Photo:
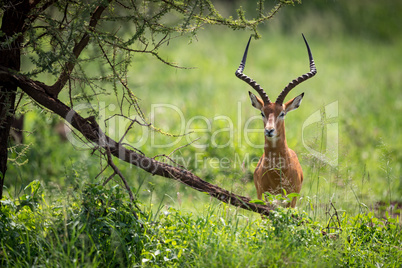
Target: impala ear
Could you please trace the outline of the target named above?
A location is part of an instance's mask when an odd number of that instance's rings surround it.
[[[304,95],[304,93],[303,93],[289,101],[285,104],[285,112],[287,113],[298,108],[300,106],[302,99]]]
[[[259,98],[254,95],[254,94],[249,91],[249,95],[251,102],[252,106],[253,106],[258,109],[261,110],[264,105],[263,106],[263,101]]]

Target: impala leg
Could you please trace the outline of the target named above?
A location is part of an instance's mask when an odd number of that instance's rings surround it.
[[[293,197],[290,203],[288,203],[286,207],[290,207],[295,208],[297,200],[297,197]],[[293,188],[291,192],[300,193],[300,190],[301,186],[299,189],[295,189]]]
[[[259,200],[263,200],[264,201],[262,198],[263,191],[261,187],[255,179],[255,185],[257,193],[257,197]]]
[[[261,177],[259,173],[260,167],[261,169],[261,165],[263,158],[264,157],[261,157],[258,163],[255,171],[254,172],[253,177],[255,186],[257,193],[257,198],[264,201],[266,201],[262,199],[262,197],[263,191],[261,183]]]
[[[297,197],[293,197],[292,201],[286,206],[289,207],[295,208],[297,200]]]

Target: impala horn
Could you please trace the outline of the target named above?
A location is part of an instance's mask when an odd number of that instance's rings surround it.
[[[309,46],[303,34],[302,35],[304,40],[307,48],[309,57],[310,65],[310,72],[307,73],[301,76],[300,76],[289,83],[283,90],[278,97],[276,101],[277,104],[282,105],[285,98],[290,91],[299,84],[305,81],[314,76],[317,72],[312,54]]]
[[[235,75],[239,78],[244,81],[257,91],[259,95],[260,95],[264,103],[265,104],[269,104],[270,102],[269,98],[261,86],[255,81],[243,73],[245,66],[247,55],[248,50],[251,39],[251,36],[247,44],[242,60],[238,69],[236,70]]]

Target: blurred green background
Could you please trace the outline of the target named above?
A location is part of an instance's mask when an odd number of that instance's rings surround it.
[[[299,109],[289,114],[286,119],[287,144],[298,153],[305,179],[298,205],[306,210],[324,211],[323,205],[333,199],[341,210],[359,211],[363,204],[373,208],[379,201],[389,202],[402,201],[402,100],[401,87],[402,31],[401,26],[402,2],[388,0],[328,1],[310,0],[294,6],[285,7],[270,21],[258,29],[262,39],[252,41],[245,73],[261,84],[271,99],[275,99],[286,84],[298,76],[308,71],[308,58],[301,33],[305,35],[311,47],[318,71],[315,77],[293,89],[286,99],[305,93],[303,102]],[[130,66],[129,86],[139,99],[143,111],[154,125],[171,134],[185,134],[191,128],[195,133],[182,137],[171,137],[137,126],[126,137],[126,142],[139,145],[139,149],[150,156],[174,153],[170,156],[204,179],[240,194],[256,198],[252,175],[255,164],[252,160],[262,156],[262,149],[249,144],[263,144],[262,132],[244,134],[244,129],[261,129],[263,124],[257,119],[247,123],[254,116],[260,117],[259,112],[250,105],[247,91],[252,89],[233,75],[238,66],[250,33],[246,31],[234,31],[221,27],[207,27],[194,37],[176,38],[160,51],[161,56],[184,67],[195,67],[190,69],[176,69],[163,64],[151,56],[137,55]],[[60,120],[55,116],[40,112],[34,105],[24,106],[25,116],[25,142],[29,147],[18,145],[12,148],[11,160],[5,182],[9,192],[16,195],[32,180],[39,179],[56,192],[72,191],[86,181],[102,181],[112,174],[110,170],[95,178],[100,171],[100,159],[84,146],[77,144],[73,146],[53,133]],[[124,163],[117,163],[143,202],[177,207],[194,211],[210,200],[208,196],[164,178],[154,177]],[[227,15],[235,14],[235,8],[242,4],[248,17],[256,17],[255,4],[250,1],[221,1],[216,3],[218,10]],[[320,120],[303,128],[303,124],[317,112],[325,119],[323,112],[329,105],[335,114],[330,122],[336,131],[328,132],[326,120]],[[118,140],[130,122],[108,120],[105,131]],[[105,118],[114,114],[117,101],[113,98],[105,96],[99,103],[103,108]],[[86,68],[89,74],[98,72],[99,67],[88,61]],[[326,154],[328,162],[315,157],[311,150]],[[277,1],[266,1],[266,10],[272,8]],[[174,150],[197,138],[201,138],[187,147]],[[161,149],[154,145],[175,144]],[[333,167],[327,163],[337,160]],[[169,161],[160,156],[159,160]],[[24,155],[16,156],[23,151]]]

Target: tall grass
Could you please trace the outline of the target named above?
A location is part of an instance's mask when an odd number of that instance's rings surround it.
[[[382,263],[391,266],[399,266],[402,261],[400,242],[402,235],[401,227],[397,220],[387,215],[384,219],[378,219],[371,213],[363,212],[355,217],[328,207],[327,214],[332,218],[321,224],[315,221],[304,211],[279,208],[264,219],[249,217],[240,210],[224,204],[203,204],[202,210],[195,214],[187,213],[177,209],[163,207],[157,215],[147,204],[143,204],[145,210],[135,218],[129,206],[128,199],[118,186],[104,187],[97,184],[88,184],[69,197],[68,204],[60,198],[52,200],[52,204],[48,203],[49,199],[38,181],[34,181],[24,191],[25,195],[17,199],[5,200],[1,209],[0,228],[0,264],[5,267],[57,266],[70,267],[108,267],[113,266],[136,267],[242,267],[289,266],[293,267],[352,266],[377,266]]]

